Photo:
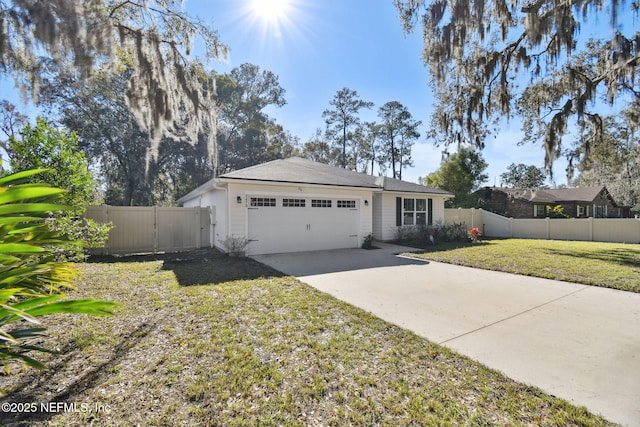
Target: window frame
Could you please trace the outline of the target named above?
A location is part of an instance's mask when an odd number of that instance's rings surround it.
[[[412,226],[416,225],[421,226],[426,226],[428,222],[428,198],[408,197],[402,197],[402,226]],[[423,205],[424,210],[418,210],[419,204]],[[419,224],[418,222],[418,218],[422,218]],[[410,218],[411,224],[406,220]]]
[[[250,207],[276,207],[277,205],[276,198],[272,197],[250,197]]]
[[[312,199],[311,203],[311,207],[314,208],[332,208],[332,200],[330,199]]]
[[[352,199],[346,200],[347,199],[343,200],[338,199],[336,203],[336,207],[342,209],[356,209],[357,207],[356,200]]]
[[[282,206],[285,207],[291,207],[296,208],[294,207],[302,208],[306,207],[306,199],[294,198],[283,198],[282,201]]]

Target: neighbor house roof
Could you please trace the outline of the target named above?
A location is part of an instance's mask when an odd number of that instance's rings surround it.
[[[613,200],[604,186],[593,186],[591,187],[569,188],[547,189],[536,189],[498,188],[492,188],[493,191],[500,191],[505,193],[512,197],[528,201],[532,203],[547,203],[570,202],[592,202],[604,191],[606,196]]]
[[[446,191],[387,177],[376,177],[320,163],[297,157],[292,157],[286,159],[276,160],[225,174],[219,177],[223,179],[278,182],[305,184],[316,184],[336,186],[359,187],[378,189],[395,192],[405,192],[453,195]]]

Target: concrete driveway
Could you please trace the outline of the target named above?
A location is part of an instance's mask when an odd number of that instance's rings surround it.
[[[569,283],[404,258],[394,255],[413,249],[385,244],[378,250],[353,249],[255,256],[255,259],[351,304],[362,308],[386,320],[466,355],[519,381],[539,387],[549,393],[586,407],[612,421],[631,426],[640,426],[640,294],[612,290]]]

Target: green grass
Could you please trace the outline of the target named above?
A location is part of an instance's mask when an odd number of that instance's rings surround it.
[[[476,244],[451,243],[424,248],[425,252],[410,255],[420,258],[478,268],[579,283],[640,293],[640,245],[596,242],[560,241],[517,239],[488,239]]]
[[[41,372],[26,369],[16,375],[0,377],[0,387],[10,392],[3,402],[68,402],[106,408],[107,412],[83,412],[0,414],[0,423],[42,426],[93,425],[125,425],[326,426],[491,425],[565,425],[598,426],[611,424],[579,407],[512,380],[446,348],[437,345],[253,261],[227,258],[214,253],[188,259],[152,258],[127,259],[122,262],[80,264],[79,294],[121,302],[117,318],[90,318],[68,315],[64,323],[52,318],[50,340],[57,340],[63,353],[48,360],[52,370]]]

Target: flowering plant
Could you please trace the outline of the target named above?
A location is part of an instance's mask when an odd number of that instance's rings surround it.
[[[470,240],[474,243],[478,241],[481,235],[479,228],[475,227],[474,227],[469,230],[468,231],[468,236]]]

